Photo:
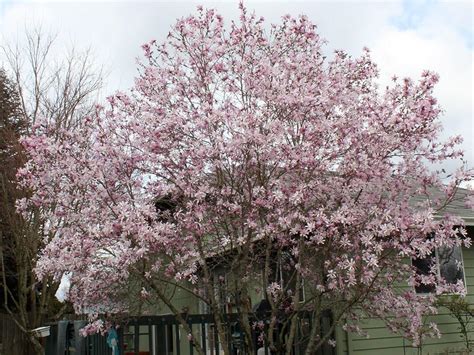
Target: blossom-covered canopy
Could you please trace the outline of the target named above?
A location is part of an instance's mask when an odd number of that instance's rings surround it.
[[[140,74],[129,93],[116,93],[77,129],[49,136],[47,126],[38,125],[33,135],[22,140],[31,158],[20,174],[22,181],[34,191],[32,198],[19,204],[24,210],[31,204],[42,207],[52,236],[37,266],[38,276],[71,274],[69,298],[78,310],[100,304],[109,311],[128,309],[122,293],[138,278],[143,298],[150,292],[152,280],[188,281],[197,288],[211,281],[206,260],[220,250],[235,250],[225,262],[241,280],[238,287],[251,288],[252,275],[265,258],[283,250],[292,256],[294,270],[305,280],[305,290],[322,302],[338,300],[335,320],[351,319],[345,329],[356,329],[358,314],[364,313],[385,319],[392,329],[419,339],[423,314],[436,311],[430,304],[432,297],[417,298],[413,290],[394,287],[401,279],[412,284],[438,282],[439,292],[455,286],[458,291],[464,286],[439,283],[434,273],[419,280],[404,259],[426,257],[438,246],[470,245],[459,217],[443,214],[442,208],[453,195],[460,182],[468,179],[470,173],[464,166],[448,181],[426,165],[463,157],[457,147],[461,137],[439,142],[441,110],[432,92],[439,76],[426,70],[418,80],[394,78],[389,88],[377,87],[378,72],[367,48],[357,59],[340,50],[327,59],[322,52],[323,41],[308,18],[284,16],[280,24],[265,27],[264,19],[248,14],[242,6],[240,21],[224,26],[223,18],[212,10],[199,9],[196,15],[178,20],[163,45],[152,41],[143,46],[145,59],[139,66]],[[279,307],[278,295],[285,292],[277,283],[270,283],[267,291],[274,307]],[[158,199],[172,199],[176,206],[171,210],[156,209]],[[414,196],[422,197],[416,205],[410,203]],[[430,193],[432,188],[438,191],[434,200]],[[444,217],[435,221],[435,213]],[[317,307],[310,302],[303,307]],[[299,307],[293,299],[293,310]]]

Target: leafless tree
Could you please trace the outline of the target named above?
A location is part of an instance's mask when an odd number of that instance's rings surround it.
[[[74,130],[94,107],[103,79],[102,69],[96,67],[90,50],[80,51],[73,47],[65,52],[63,56],[58,55],[59,44],[56,40],[57,36],[46,33],[40,28],[25,32],[24,41],[0,45],[0,54],[3,60],[5,73],[15,92],[16,109],[15,114],[23,124],[21,132],[12,129],[11,124],[0,125],[1,134],[5,142],[9,141],[7,154],[2,155],[0,175],[0,206],[2,227],[0,231],[0,282],[2,287],[3,309],[25,334],[35,352],[42,355],[43,350],[38,340],[32,335],[31,330],[60,315],[66,309],[54,299],[58,284],[51,279],[38,283],[33,272],[39,252],[47,240],[54,236],[45,234],[45,221],[41,219],[39,211],[31,211],[26,215],[20,215],[15,208],[15,199],[28,197],[29,192],[18,185],[15,176],[16,172],[24,163],[26,158],[22,148],[18,141],[19,135],[26,133],[37,123],[45,124],[56,133],[60,140],[61,128]],[[5,117],[6,122],[11,119],[11,115]]]
[[[0,46],[0,51],[6,64],[6,70],[12,78],[18,90],[21,102],[21,108],[30,126],[35,124],[40,117],[55,128],[63,127],[69,129],[79,124],[84,117],[90,112],[96,102],[99,91],[103,84],[103,70],[95,65],[91,49],[80,51],[73,47],[66,49],[64,53],[58,52],[57,35],[44,32],[41,27],[25,32],[24,43],[7,44]]]

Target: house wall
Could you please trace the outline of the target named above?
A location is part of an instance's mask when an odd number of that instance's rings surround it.
[[[348,334],[339,327],[336,331],[336,338],[337,342],[336,351],[337,355],[419,355],[418,348],[413,348],[410,341],[389,331],[381,320],[366,318],[362,324],[362,329],[368,333],[368,337],[363,337],[356,334]],[[451,354],[464,354],[460,351],[465,350],[464,339],[460,336],[459,323],[446,309],[440,309],[439,315],[427,318],[427,322],[433,321],[437,323],[442,334],[441,339],[427,339],[423,342],[422,353],[426,355],[446,354],[446,350]],[[464,269],[468,293],[467,300],[474,305],[474,248],[469,249],[463,248]],[[201,313],[198,300],[182,289],[176,289],[173,299],[173,304],[179,309],[187,309],[189,313],[194,314]],[[262,297],[261,293],[254,291],[252,295],[252,303],[258,302]],[[187,349],[189,342],[182,336],[182,349]],[[164,314],[172,313],[164,306],[159,313]],[[474,328],[469,334],[474,342]]]
[[[337,330],[337,355],[418,355],[418,348],[413,348],[409,340],[403,338],[392,333],[387,329],[382,321],[375,319],[366,319],[361,328],[368,333],[368,337],[362,337],[355,334],[348,334],[341,329]],[[426,339],[422,345],[422,354],[430,355],[443,354],[468,354],[461,351],[465,349],[464,340],[461,336],[458,320],[451,316],[447,310],[441,308],[438,315],[426,318],[427,323],[431,321],[436,322],[443,336],[439,339]],[[474,305],[474,248],[469,249],[463,248],[463,253],[464,269],[468,291],[467,300]],[[474,341],[474,326],[468,336]]]
[[[389,331],[381,320],[366,318],[362,324],[362,329],[368,333],[368,337],[363,337],[356,334],[348,334],[339,327],[336,331],[336,338],[337,342],[336,351],[337,355],[419,355],[418,348],[413,348],[410,341]],[[460,352],[465,349],[464,340],[460,335],[459,322],[445,309],[440,309],[439,315],[427,317],[426,322],[433,321],[437,323],[442,334],[441,339],[426,339],[423,343],[422,354],[426,355],[447,354],[446,350],[451,354],[467,354]],[[468,293],[467,300],[474,305],[474,248],[469,249],[463,248],[464,269]],[[199,300],[183,290],[177,289],[174,294],[173,303],[178,309],[187,309],[190,314],[197,314],[202,312],[199,306]],[[252,304],[262,299],[262,292],[252,291]],[[189,345],[186,338],[181,337],[182,350],[186,349]],[[172,313],[164,306],[159,313],[164,314]],[[469,335],[474,342],[474,325]]]
[[[337,343],[336,350],[337,355],[419,355],[419,349],[412,346],[410,341],[389,331],[381,320],[366,318],[362,324],[362,329],[367,332],[368,337],[363,337],[356,334],[348,334],[339,327],[336,331],[336,339]],[[445,309],[440,309],[438,315],[431,317],[427,317],[426,321],[437,323],[442,334],[441,339],[424,339],[421,354],[427,355],[446,354],[467,354],[462,352],[465,347],[464,339],[461,335],[458,321]],[[474,248],[468,249],[463,247],[463,255],[464,269],[468,292],[467,300],[474,305]],[[202,309],[199,305],[199,300],[183,290],[176,288],[172,302],[180,311],[185,309],[192,314],[202,313]],[[263,298],[262,290],[257,287],[251,290],[252,305],[258,302]],[[154,314],[167,314],[171,313],[165,306],[158,310]],[[474,324],[469,336],[474,342]],[[183,339],[182,349],[187,349],[188,343]],[[255,284],[261,283],[261,278],[256,277]],[[470,236],[474,235],[474,228],[470,228]]]

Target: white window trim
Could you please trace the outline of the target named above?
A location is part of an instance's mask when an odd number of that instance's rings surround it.
[[[285,286],[283,278],[283,271],[281,262],[278,262],[278,275],[277,277],[278,283],[283,290]],[[305,285],[304,278],[301,278],[301,287],[300,287],[302,294],[301,301],[299,298],[298,303],[303,303],[306,301],[305,290]],[[264,284],[265,279],[264,281],[263,272],[262,275],[262,284]],[[266,293],[266,287],[268,287],[268,285],[264,288],[264,292]]]

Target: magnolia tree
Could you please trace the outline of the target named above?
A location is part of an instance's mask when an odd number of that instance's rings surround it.
[[[39,277],[70,275],[72,285],[68,295],[77,312],[89,311],[91,317],[87,332],[103,330],[108,323],[102,321],[114,314],[137,312],[128,295],[135,294],[145,302],[165,304],[185,329],[197,352],[203,355],[198,336],[186,323],[186,314],[174,305],[170,288],[180,288],[209,306],[222,345],[231,341],[225,312],[235,312],[248,350],[254,351],[263,339],[274,352],[290,354],[293,347],[304,340],[307,355],[332,340],[335,327],[339,325],[348,331],[359,331],[359,318],[368,316],[382,318],[392,330],[419,342],[424,336],[439,334],[435,324],[424,325],[423,316],[435,313],[435,295],[447,291],[464,292],[462,283],[453,285],[438,279],[436,271],[419,276],[406,259],[428,257],[437,247],[470,246],[461,219],[441,213],[461,182],[469,178],[470,171],[462,166],[447,184],[425,165],[462,157],[459,136],[442,143],[438,138],[440,109],[432,93],[439,76],[426,70],[418,81],[393,79],[393,84],[382,91],[377,87],[378,71],[367,50],[357,59],[337,50],[330,61],[322,53],[323,41],[308,18],[284,16],[280,24],[265,27],[263,19],[249,14],[241,5],[240,20],[225,28],[223,18],[212,10],[198,9],[197,14],[177,21],[163,45],[154,41],[143,45],[144,57],[133,90],[110,97],[108,107],[98,107],[82,126],[53,137],[40,123],[23,142],[30,159],[20,174],[23,183],[34,191],[32,199],[19,203],[20,210],[41,207],[55,236],[43,251],[36,270]],[[413,289],[396,287],[402,283],[436,285],[436,293],[417,298]],[[264,315],[255,314],[251,299],[259,286],[266,305]],[[317,319],[328,310],[332,313],[332,325],[323,328]],[[305,317],[310,318],[301,334],[297,331]]]

